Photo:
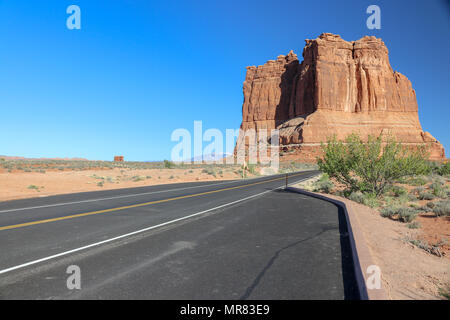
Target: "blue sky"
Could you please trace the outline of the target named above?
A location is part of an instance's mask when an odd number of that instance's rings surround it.
[[[293,49],[300,57],[305,38],[315,38],[322,32],[338,33],[346,40],[355,40],[367,35],[380,36],[389,48],[391,67],[407,76],[412,82],[418,97],[419,115],[423,128],[442,142],[448,153],[450,149],[449,121],[450,117],[450,61],[450,11],[443,1],[363,1],[299,1],[244,1],[148,1],[42,0],[38,1],[0,0],[0,154],[30,157],[81,157],[110,161],[115,154],[125,155],[126,160],[161,160],[169,157],[175,143],[170,141],[171,132],[179,127],[193,131],[193,120],[203,120],[203,130],[210,128],[238,128],[241,122],[242,90],[246,66],[261,64]],[[76,3],[81,9],[81,30],[67,30],[66,25],[66,7]],[[366,9],[372,3],[381,7],[381,30],[369,30],[366,26]]]

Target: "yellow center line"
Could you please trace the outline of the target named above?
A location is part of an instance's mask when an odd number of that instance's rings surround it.
[[[131,205],[113,208],[95,211],[77,214],[54,218],[34,221],[18,224],[0,227],[0,231],[4,230],[13,229],[34,225],[64,220],[105,213],[123,210],[132,208],[141,207],[161,203],[183,199],[205,195],[229,190],[238,189],[259,184],[281,180],[285,179],[285,177],[280,177],[282,178],[277,178],[253,183],[240,186],[232,187],[210,191],[194,194],[153,201]],[[305,174],[303,173],[292,175],[288,177],[293,177]]]

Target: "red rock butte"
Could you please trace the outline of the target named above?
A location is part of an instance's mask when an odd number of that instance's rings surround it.
[[[430,159],[437,160],[445,159],[444,147],[429,133],[423,131],[418,116],[418,106],[415,91],[407,77],[393,70],[389,62],[388,50],[382,40],[370,35],[356,41],[345,41],[338,35],[323,33],[317,39],[307,40],[303,52],[303,60],[300,64],[297,55],[291,51],[286,56],[281,55],[259,67],[252,66],[248,67],[243,87],[244,101],[242,109],[243,117],[241,129],[246,130],[279,129],[280,136],[281,160],[313,161],[320,152],[320,144],[335,134],[338,139],[343,139],[352,133],[358,133],[362,136],[388,134],[404,144],[414,146],[426,144],[429,148]],[[239,136],[237,148],[242,144],[243,137]]]

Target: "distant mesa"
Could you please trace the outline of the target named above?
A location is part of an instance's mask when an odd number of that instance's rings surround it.
[[[247,67],[247,72],[243,87],[244,98],[241,129],[245,130],[280,129],[280,148],[286,156],[294,159],[312,161],[320,154],[320,142],[326,142],[328,137],[336,135],[338,139],[343,139],[350,134],[356,132],[363,136],[384,134],[388,133],[404,144],[414,146],[426,144],[429,148],[430,160],[445,160],[445,152],[443,146],[429,133],[423,131],[418,116],[418,106],[415,92],[407,77],[393,70],[390,65],[387,48],[381,39],[371,36],[366,36],[359,40],[349,42],[344,40],[338,35],[323,33],[317,39],[307,40],[303,52],[303,60],[301,64],[293,50],[286,55],[279,55],[276,60],[270,60],[264,65]],[[237,141],[237,147],[244,143],[242,135]]]
[[[124,156],[114,156],[114,162],[123,162],[124,160]]]

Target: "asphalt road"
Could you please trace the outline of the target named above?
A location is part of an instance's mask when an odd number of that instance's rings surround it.
[[[248,180],[176,184],[64,195],[4,202],[0,203],[0,299],[353,299],[357,297],[344,214],[333,204],[283,189],[285,182],[284,176],[272,176]],[[73,264],[80,268],[81,289],[68,290],[66,269]],[[312,171],[290,174],[289,183],[300,181],[317,173]]]

